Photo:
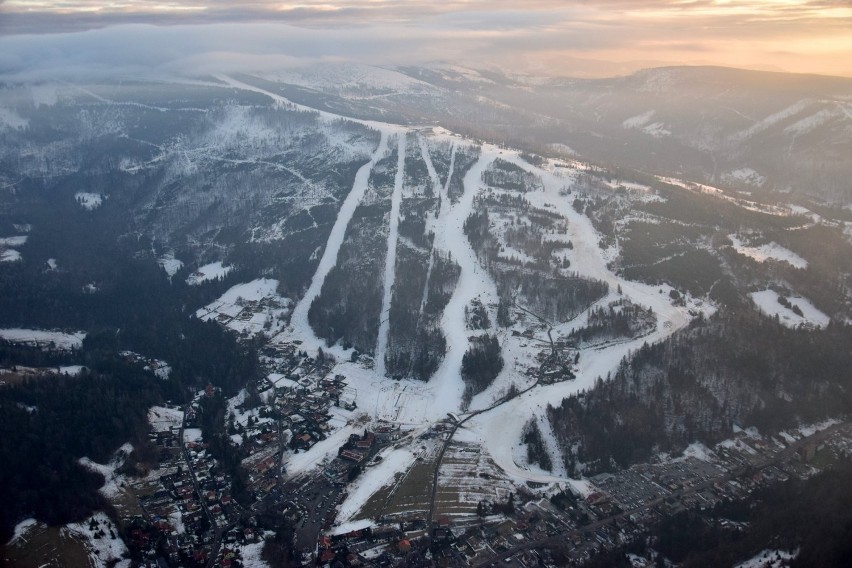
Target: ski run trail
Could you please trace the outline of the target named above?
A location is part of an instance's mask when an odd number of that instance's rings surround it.
[[[385,354],[387,349],[390,324],[390,311],[396,271],[396,259],[400,211],[404,178],[404,169],[406,153],[406,133],[398,135],[398,161],[392,198],[384,277],[384,291],[380,316],[380,324],[376,349],[374,358],[378,375],[383,378],[386,374],[385,363]]]
[[[494,158],[481,154],[479,158],[463,179],[464,193],[457,203],[451,206],[446,194],[442,195],[442,205],[437,224],[441,229],[435,236],[435,247],[445,252],[459,264],[461,270],[458,282],[442,316],[441,325],[447,342],[448,350],[440,366],[428,383],[431,394],[431,411],[434,418],[440,418],[451,412],[456,413],[460,410],[464,386],[460,373],[463,355],[468,350],[470,332],[466,327],[465,310],[474,298],[479,298],[484,306],[496,305],[497,299],[496,285],[481,266],[464,232],[464,223],[472,211],[474,198],[482,187],[482,174]],[[489,314],[490,321],[495,321],[495,314]]]
[[[382,130],[380,143],[369,161],[357,171],[352,189],[343,202],[330,234],[321,259],[307,291],[294,309],[291,318],[292,333],[282,332],[287,337],[291,336],[300,338],[303,342],[303,348],[315,351],[321,347],[332,352],[340,351],[326,345],[325,341],[316,336],[308,321],[308,312],[312,303],[319,295],[328,274],[337,263],[338,255],[343,242],[346,230],[356,209],[361,202],[366,191],[370,174],[374,165],[386,153],[388,142],[388,133]],[[345,356],[342,352],[336,355]]]
[[[668,286],[653,286],[622,279],[609,270],[606,263],[618,252],[599,248],[600,237],[587,217],[576,212],[571,205],[572,196],[560,195],[561,190],[570,186],[583,165],[575,164],[573,170],[548,163],[538,168],[519,158],[518,152],[487,144],[481,145],[479,158],[463,178],[464,193],[455,204],[446,195],[455,166],[456,147],[475,144],[438,127],[427,134],[416,132],[427,169],[441,200],[436,220],[427,219],[427,226],[435,227],[434,249],[451,256],[461,269],[458,283],[440,321],[449,348],[438,370],[428,383],[405,379],[397,381],[385,377],[384,357],[388,343],[390,303],[392,299],[407,135],[415,130],[404,126],[348,118],[296,104],[276,94],[225,76],[216,77],[224,86],[260,93],[289,108],[318,112],[321,118],[329,121],[344,118],[380,131],[380,142],[368,162],[358,170],[352,188],[343,203],[307,292],[294,309],[289,328],[276,337],[275,341],[302,340],[301,348],[315,353],[319,347],[343,360],[335,371],[346,375],[349,388],[357,392],[358,412],[401,424],[405,429],[423,431],[450,413],[460,413],[464,386],[460,373],[462,358],[469,345],[469,337],[494,330],[474,331],[466,330],[465,309],[477,297],[489,311],[490,322],[495,322],[496,286],[489,274],[482,268],[462,228],[472,210],[475,197],[484,189],[482,174],[498,156],[542,178],[544,190],[524,194],[532,206],[558,212],[568,220],[568,239],[574,247],[570,254],[571,270],[580,276],[602,280],[609,284],[610,294],[591,307],[598,307],[621,297],[653,309],[658,318],[655,330],[643,337],[582,349],[575,380],[535,387],[520,396],[488,410],[513,383],[521,390],[534,384],[522,371],[520,363],[533,361],[527,338],[513,337],[509,330],[497,330],[505,366],[493,385],[472,399],[470,411],[484,411],[470,419],[456,434],[457,439],[481,445],[511,480],[547,483],[568,482],[581,491],[588,491],[588,482],[568,479],[558,443],[546,415],[547,405],[556,405],[567,397],[592,387],[597,377],[608,377],[625,357],[645,343],[659,342],[690,322],[689,309],[699,309],[709,314],[714,307],[692,299],[683,307],[671,306]],[[328,273],[335,266],[344,236],[355,210],[363,198],[373,166],[387,153],[389,138],[398,136],[398,166],[394,185],[384,278],[384,291],[374,370],[348,361],[350,353],[337,345],[329,346],[312,331],[307,316],[311,303],[319,294]],[[554,467],[551,473],[526,463],[526,446],[520,443],[524,427],[532,419],[536,420]],[[443,188],[428,153],[428,141],[452,144],[450,168]],[[554,334],[565,333],[587,321],[588,310],[571,321],[554,326]],[[300,463],[315,463],[328,452],[322,447],[315,453],[313,449],[300,455]],[[373,479],[377,491],[388,479]]]

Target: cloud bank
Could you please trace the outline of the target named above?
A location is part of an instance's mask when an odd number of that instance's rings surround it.
[[[7,80],[22,80],[54,75],[183,73],[265,69],[324,61],[353,61],[383,65],[412,64],[446,60],[474,65],[496,65],[513,71],[557,75],[606,75],[661,64],[714,64],[852,76],[852,9],[848,2],[823,0],[599,0],[594,2],[579,0],[448,0],[442,3],[419,0],[304,0],[298,3],[257,1],[235,3],[218,0],[153,1],[128,0],[118,3],[83,0],[46,1],[0,0],[0,76]]]

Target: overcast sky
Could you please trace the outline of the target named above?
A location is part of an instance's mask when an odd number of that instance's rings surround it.
[[[420,0],[303,0],[299,2],[195,0],[117,0],[110,2],[90,0],[0,0],[0,76],[15,78],[114,72],[145,73],[264,69],[324,61],[354,61],[376,64],[422,63],[440,60],[473,65],[494,65],[520,72],[581,76],[621,74],[643,67],[671,64],[708,64],[852,76],[852,0]]]

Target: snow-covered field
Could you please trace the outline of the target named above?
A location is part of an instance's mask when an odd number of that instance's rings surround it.
[[[130,552],[120,537],[117,526],[102,512],[97,512],[89,518],[80,522],[67,524],[64,529],[82,540],[88,552],[91,565],[97,568],[115,566],[123,568],[130,566],[130,559],[122,560],[123,555]]]
[[[745,245],[742,240],[735,235],[730,235],[729,237],[733,243],[733,247],[738,253],[753,259],[759,262],[764,262],[771,259],[777,261],[786,262],[796,268],[803,269],[807,268],[808,262],[797,254],[773,242],[756,247],[750,247]]]
[[[149,409],[148,416],[148,420],[152,427],[152,431],[161,432],[167,431],[173,428],[179,428],[182,423],[184,414],[181,409],[159,406],[154,406]]]
[[[16,328],[7,328],[5,329],[0,329],[0,338],[4,339],[13,343],[17,343],[47,347],[52,345],[54,349],[67,350],[77,349],[82,346],[82,342],[86,335],[86,332],[63,333],[65,332],[28,329]]]
[[[264,544],[263,540],[258,541],[260,542],[240,545],[239,549],[243,566],[255,568],[268,568],[269,565],[262,558],[262,552]]]
[[[220,260],[200,267],[186,279],[187,284],[192,285],[198,285],[206,281],[224,277],[234,268],[230,266],[224,266]]]
[[[793,297],[787,298],[791,304],[800,308],[802,312],[802,317],[795,313],[778,302],[778,293],[772,290],[765,290],[752,293],[751,297],[761,312],[771,317],[778,316],[780,322],[787,327],[794,328],[804,325],[810,325],[821,328],[828,325],[830,318],[813,305],[809,300],[803,297]]]
[[[200,443],[203,439],[202,431],[198,428],[185,428],[184,431],[184,443]]]
[[[205,321],[215,319],[230,329],[239,332],[244,332],[254,335],[261,332],[273,334],[283,329],[284,318],[289,312],[290,300],[277,294],[278,280],[264,278],[233,286],[218,299],[197,311],[195,316]]]
[[[96,209],[102,205],[104,198],[101,194],[85,192],[79,192],[74,195],[76,200],[80,205],[80,206],[90,211]]]
[[[245,401],[247,392],[243,389],[234,397],[228,400],[227,409],[227,418],[233,417],[235,423],[239,424],[244,427],[247,426],[250,418],[254,419],[257,425],[275,422],[270,416],[260,417],[259,408],[255,408],[244,411],[241,407]]]

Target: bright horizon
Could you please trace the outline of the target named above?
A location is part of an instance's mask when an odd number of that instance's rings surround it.
[[[35,0],[0,0],[0,76],[24,76],[39,69],[78,67],[174,68],[200,61],[206,66],[218,62],[223,66],[255,64],[264,67],[324,61],[352,61],[379,65],[449,61],[468,65],[497,66],[512,71],[539,75],[602,76],[626,74],[641,68],[671,65],[708,65],[852,77],[852,4],[835,0],[609,0],[590,1],[582,0],[450,0],[439,5],[421,0],[303,0],[299,2],[252,1],[236,3],[213,0],[160,1],[134,0],[111,2],[88,0],[43,1]]]

